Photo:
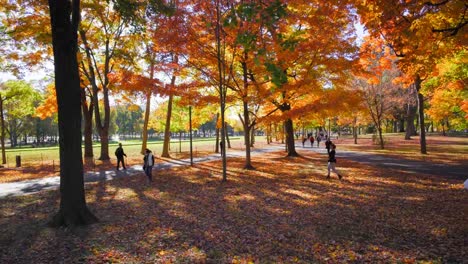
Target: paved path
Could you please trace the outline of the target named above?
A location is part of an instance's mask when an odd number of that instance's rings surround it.
[[[58,188],[60,184],[60,177],[58,176],[9,183],[4,183],[0,184],[0,199],[6,197],[20,195],[30,194],[44,190]],[[120,171],[113,170],[94,172],[86,172],[84,176],[85,182],[94,182],[138,175],[143,173],[142,164],[127,167],[127,170],[118,170]],[[159,170],[165,170],[173,167],[190,165],[190,159],[186,159],[180,160],[173,159],[169,160],[159,160],[152,169]],[[284,146],[273,145],[266,148],[252,150],[252,156],[266,152],[280,149],[284,149]],[[213,154],[207,156],[194,158],[193,160],[194,164],[202,162],[220,159],[220,154]],[[228,150],[227,157],[240,157],[245,156],[245,151],[232,150]]]
[[[388,168],[407,171],[405,172],[420,173],[434,175],[446,178],[465,180],[468,178],[468,162],[462,165],[456,165],[440,164],[415,160],[411,160],[400,158],[391,157],[379,154],[360,152],[355,151],[337,150],[336,157],[338,159],[342,158],[351,160],[366,164]],[[301,146],[297,146],[297,150],[312,151],[326,155],[327,151],[323,147],[319,148],[307,146],[304,148]]]
[[[377,154],[363,153],[352,151],[337,151],[336,155],[338,159],[343,158],[367,164],[417,173],[421,173],[430,174],[453,179],[459,179],[462,183],[468,176],[468,164],[459,166],[432,163],[410,160],[394,158]],[[17,182],[0,184],[0,198],[12,196],[30,194],[43,190],[59,188],[60,180],[59,176]],[[94,182],[132,176],[143,173],[142,165],[134,165],[125,170],[116,171],[114,170],[95,172],[85,172],[85,182]],[[160,170],[168,169],[172,167],[190,165],[190,159],[172,160],[157,162],[153,169]],[[259,155],[263,153],[280,150],[285,150],[284,145],[272,144],[274,145],[267,145],[260,149],[252,149],[252,156]],[[326,150],[322,147],[320,148],[302,147],[302,145],[296,145],[297,152],[308,151],[312,151],[326,155]],[[194,163],[198,163],[213,160],[220,159],[220,154],[214,154],[203,157],[193,158]],[[244,157],[246,151],[228,150],[227,157]]]

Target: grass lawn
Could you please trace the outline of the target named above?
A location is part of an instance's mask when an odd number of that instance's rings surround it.
[[[59,150],[58,146],[53,147],[24,148],[12,149],[6,149],[7,162],[6,167],[15,167],[15,158],[18,154],[21,156],[22,164],[26,166],[32,166],[52,163],[54,160],[57,165],[59,162]],[[121,142],[127,155],[132,156],[141,156],[140,152],[141,148],[141,140],[130,140],[126,141],[122,140]],[[204,150],[210,149],[214,150],[215,139],[211,138],[205,139],[193,139],[193,151]],[[180,141],[176,139],[172,139],[170,148],[173,153],[189,151],[189,140],[184,140]],[[162,150],[162,141],[150,141],[148,144],[148,148],[154,152],[160,154]],[[109,146],[109,155],[111,159],[115,159],[114,152],[118,145],[118,143],[111,143]],[[93,151],[96,159],[99,158],[100,150],[100,144],[93,144]],[[240,138],[238,137],[232,137],[232,142],[238,142]]]
[[[2,199],[0,205],[0,263],[465,263],[468,258],[468,202],[468,192],[462,188],[462,182],[447,178],[402,172],[340,159],[338,167],[344,175],[344,182],[334,178],[326,180],[326,158],[322,155],[298,149],[302,157],[285,159],[283,151],[254,157],[253,164],[257,170],[242,170],[243,158],[229,158],[228,183],[221,183],[221,160],[155,172],[153,184],[146,183],[144,175],[85,185],[88,205],[101,222],[90,226],[71,229],[50,229],[45,224],[58,209],[59,191],[48,191],[32,195]]]
[[[358,139],[358,144],[354,144],[354,139],[349,136],[341,137],[337,140],[333,138],[333,142],[341,149],[380,154],[390,156],[406,159],[416,160],[446,164],[460,165],[468,163],[468,137],[451,137],[435,135],[430,135],[426,137],[427,147],[427,154],[421,154],[420,151],[419,137],[415,136],[410,140],[404,140],[404,134],[400,133],[395,133],[393,134],[384,134],[385,148],[380,150],[380,145],[377,145],[372,142],[372,134],[360,135]]]

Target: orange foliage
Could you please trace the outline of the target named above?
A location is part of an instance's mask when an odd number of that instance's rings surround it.
[[[47,96],[43,102],[36,109],[35,116],[44,119],[53,116],[56,112],[57,114],[58,108],[56,98],[56,91],[54,85],[49,85],[47,88]]]
[[[113,87],[118,87],[120,91],[134,92],[148,90],[148,89],[155,93],[160,93],[162,84],[158,79],[152,79],[147,77],[140,74],[133,73],[135,72],[122,70],[116,73],[109,73],[108,77]]]

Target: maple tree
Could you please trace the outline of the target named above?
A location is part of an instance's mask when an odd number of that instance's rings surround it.
[[[232,58],[229,63],[228,80],[226,86],[235,93],[241,103],[239,117],[243,126],[245,150],[245,169],[254,169],[251,162],[251,149],[254,145],[254,129],[257,123],[264,97],[261,92],[266,90],[261,87],[263,83],[256,80],[255,76],[260,74],[261,69],[256,64],[259,58],[258,56],[262,47],[258,45],[261,37],[262,24],[265,19],[258,11],[262,10],[261,3],[254,1],[242,1],[235,5],[231,6],[224,19],[225,26],[224,31],[230,37],[229,48]]]
[[[268,72],[271,83],[268,88],[269,94],[268,99],[274,108],[281,111],[285,127],[288,156],[295,156],[293,119],[317,107],[318,106],[308,102],[306,98],[314,94],[322,94],[324,90],[344,84],[347,77],[346,70],[351,67],[353,54],[355,50],[353,42],[354,38],[350,25],[354,18],[346,2],[311,2],[291,1],[285,6],[280,5],[275,8],[279,15],[272,18],[285,18],[265,24],[268,35],[263,38],[264,45],[272,45],[272,51],[267,51],[264,64]],[[333,102],[329,102],[329,109],[333,110]]]
[[[17,0],[19,1],[3,1],[0,4],[0,23],[2,30],[2,38],[4,41],[0,49],[1,53],[5,60],[4,68],[9,72],[20,78],[24,78],[25,74],[29,74],[44,68],[45,62],[51,62],[52,49],[50,45],[51,40],[49,18],[47,1]]]
[[[362,89],[362,95],[370,115],[377,130],[379,139],[378,141],[381,149],[384,149],[384,140],[382,135],[383,131],[383,119],[390,117],[390,112],[394,107],[402,104],[399,100],[399,95],[400,85],[394,84],[394,80],[401,74],[395,66],[395,57],[390,53],[390,49],[382,46],[382,42],[378,39],[367,38],[361,47],[361,52],[365,54],[360,61],[363,68],[362,77],[358,78],[356,85]]]
[[[220,111],[220,123],[224,124],[227,95],[227,77],[228,65],[226,60],[229,56],[227,49],[227,36],[224,31],[223,18],[228,11],[229,3],[222,1],[216,0],[214,1],[202,1],[184,6],[187,17],[184,21],[190,21],[191,27],[186,28],[187,35],[182,36],[186,43],[184,47],[188,56],[184,59],[189,66],[197,72],[193,75],[199,76],[197,87],[201,87],[204,82],[207,91],[206,98],[211,101],[214,90],[217,94]],[[223,161],[222,165],[223,169],[223,181],[226,181],[226,169],[227,163],[223,154]],[[221,140],[226,147],[225,127],[221,125]],[[224,154],[227,148],[222,148]],[[205,100],[204,96],[198,99]]]
[[[184,5],[183,1],[178,1],[167,3],[163,1],[157,1],[154,3],[150,4],[149,20],[148,27],[148,40],[151,46],[147,53],[153,59],[148,63],[153,67],[152,71],[156,70],[167,78],[169,83],[161,84],[161,89],[159,89],[159,94],[168,96],[167,113],[165,117],[166,124],[164,132],[164,136],[163,147],[161,157],[170,157],[169,151],[170,145],[170,135],[173,101],[179,90],[177,81],[180,73],[180,67],[179,58],[184,49],[184,35],[186,31],[184,22],[185,17],[182,6]],[[174,31],[178,32],[179,36],[173,34]],[[147,107],[148,113],[150,109]]]
[[[124,71],[117,71],[116,74],[121,74],[119,81],[120,82],[119,89],[134,94],[142,93],[145,101],[145,109],[143,125],[143,135],[141,153],[144,154],[147,145],[151,106],[151,99],[153,95],[167,95],[171,90],[168,85],[166,88],[162,81],[155,77],[159,72],[171,67],[165,67],[164,59],[161,59],[161,54],[165,52],[165,45],[177,48],[177,44],[172,44],[173,36],[170,29],[178,25],[175,21],[167,22],[173,20],[175,8],[173,3],[167,3],[164,1],[150,1],[145,3],[138,1],[115,0],[115,7],[122,16],[130,21],[134,29],[134,33],[133,40],[128,48],[132,49],[131,56],[126,60],[121,61],[118,66]],[[169,138],[166,139],[164,145],[168,144]],[[170,113],[168,119],[170,123]]]
[[[129,41],[125,37],[125,29],[127,29],[128,21],[121,17],[119,13],[114,10],[111,1],[105,4],[99,1],[88,1],[83,6],[84,15],[79,33],[82,46],[83,56],[80,66],[81,71],[91,87],[91,97],[94,108],[94,116],[95,126],[99,134],[101,146],[99,160],[110,160],[108,147],[109,141],[110,109],[110,84],[109,74],[112,70],[117,59],[125,55],[125,44]],[[102,95],[103,111],[98,107],[100,99],[100,95]]]
[[[420,133],[420,149],[423,154],[427,154],[425,134],[424,107],[424,97],[420,90],[423,82],[431,72],[437,59],[457,52],[466,45],[466,26],[468,22],[465,14],[468,7],[465,1],[460,0],[448,1],[397,1],[396,3],[389,1],[378,0],[376,1],[361,1],[357,3],[358,9],[362,22],[373,36],[383,38],[399,58],[398,65],[405,74],[408,80],[413,83],[417,92]]]
[[[466,51],[463,51],[451,58],[446,58],[438,62],[436,68],[436,73],[427,80],[423,88],[423,92],[426,97],[429,98],[429,108],[427,112],[430,117],[442,126],[442,130],[445,135],[445,130],[453,127],[463,129],[467,127],[467,120],[462,109],[463,102],[468,96],[466,89],[465,90],[467,76],[466,74],[467,68],[465,60],[466,55]]]

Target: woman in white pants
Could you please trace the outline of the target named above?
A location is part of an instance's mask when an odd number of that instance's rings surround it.
[[[335,155],[336,153],[335,148],[336,150],[336,145],[332,143],[331,145],[331,149],[333,149],[327,154],[329,155],[328,164],[328,173],[327,178],[330,178],[330,172],[331,170],[338,175],[338,177],[341,181],[342,177],[336,169],[336,160]]]

